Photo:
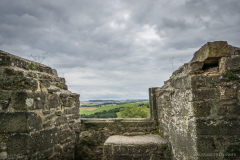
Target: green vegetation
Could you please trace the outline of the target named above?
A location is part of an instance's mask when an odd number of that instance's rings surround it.
[[[92,111],[85,110],[81,110],[80,113],[80,117],[83,118],[121,118],[121,114],[120,109],[123,109],[128,106],[138,106],[138,108],[142,108],[143,107],[148,109],[146,109],[149,115],[149,102],[139,102],[141,103],[136,103],[120,104],[111,106],[107,106],[91,107],[85,107],[83,108],[89,109],[94,108],[98,108]],[[125,118],[127,118],[126,116]],[[150,115],[149,116],[150,118]]]
[[[236,152],[240,151],[240,149],[236,147],[235,147],[232,149]]]
[[[32,70],[36,70],[36,68],[33,64],[32,66]]]
[[[228,71],[227,74],[226,74],[229,80],[234,80],[235,78],[235,76],[233,72],[232,71]]]
[[[174,81],[178,79],[178,77],[174,78],[172,78],[172,81]]]
[[[121,110],[119,109],[124,108],[122,107],[120,108],[118,108],[112,109],[107,111],[105,110],[101,112],[96,112],[93,114],[87,115],[83,114],[82,113],[81,118],[117,118],[117,114],[115,114]]]
[[[95,110],[91,111],[83,110],[81,110],[80,115],[85,114],[87,115],[96,113],[97,112],[101,112],[105,110],[107,111],[113,109],[118,108],[125,107],[130,105],[131,106],[138,104],[139,105],[146,105],[148,109],[149,107],[149,102],[141,102],[143,103],[139,102],[141,103],[133,103],[123,104],[119,104],[112,106],[103,106],[95,107],[97,106],[93,107],[85,107],[88,108],[99,108]]]
[[[27,64],[25,67],[26,70],[29,70],[30,68]]]
[[[58,82],[56,86],[60,88],[61,89],[62,89],[62,85],[59,83]]]
[[[210,87],[212,87],[214,83],[213,81],[210,81],[211,85],[210,83]]]
[[[137,105],[133,105],[135,106],[128,106],[124,108],[123,107],[120,111],[120,114],[121,118],[146,118],[150,117],[149,110],[147,107],[148,106],[140,106],[140,107]]]
[[[36,70],[37,67],[39,67],[39,64],[35,63],[34,63],[31,68],[33,69],[31,70]]]

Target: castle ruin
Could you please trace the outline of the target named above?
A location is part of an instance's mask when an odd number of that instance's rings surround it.
[[[71,160],[131,160],[135,159],[150,160],[209,160],[218,159],[235,160],[240,159],[240,69],[240,48],[234,47],[223,41],[217,41],[207,43],[196,52],[190,62],[186,63],[173,73],[169,80],[165,81],[162,87],[149,88],[150,118],[119,118],[101,119],[79,118],[80,95],[69,91],[64,78],[58,77],[57,71],[47,66],[11,54],[0,50],[0,159],[9,160],[39,160],[43,159],[56,160],[62,159]]]

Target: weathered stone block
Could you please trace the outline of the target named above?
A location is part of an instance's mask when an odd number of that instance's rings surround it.
[[[219,101],[216,104],[215,109],[216,107],[215,111],[215,113],[216,111],[219,116],[228,116],[232,117],[234,115],[239,115],[240,113],[240,104],[238,99],[223,99]]]
[[[240,56],[235,56],[237,57],[227,58],[221,59],[220,65],[220,69],[221,73],[225,75],[228,71],[232,71],[236,73],[240,73]]]
[[[68,160],[72,159],[75,159],[75,154],[74,143],[69,143],[69,144],[64,146],[62,152],[62,159],[70,159]]]
[[[8,113],[4,112],[0,112],[0,132],[5,133],[19,133],[26,132],[28,131],[27,126],[27,113],[21,112]]]
[[[212,89],[196,89],[192,91],[193,97],[193,101],[201,101],[213,99],[220,99],[220,91],[218,89],[214,89],[214,88]]]
[[[0,81],[0,88],[6,90],[10,90],[25,89],[32,90],[34,91],[38,89],[38,85],[37,80],[24,77],[20,76],[9,76],[11,77],[3,78],[1,76]]]
[[[190,62],[188,65],[189,73],[187,74],[196,74],[203,73],[203,70],[202,69],[204,65],[204,62],[196,61],[192,61],[194,62]]]
[[[59,92],[60,90],[60,88],[56,87],[51,87],[46,90],[50,93]]]
[[[75,107],[70,109],[65,109],[64,112],[64,114],[79,114],[79,107]]]
[[[217,41],[215,42],[209,42],[203,46],[196,52],[195,51],[194,56],[192,60],[190,61],[204,61],[204,63],[218,63],[218,58],[225,57],[230,57],[230,49],[227,42],[225,41]]]
[[[217,150],[213,137],[202,136],[198,136],[197,141],[197,146],[198,154],[196,153],[200,159],[207,159],[205,160],[210,159],[208,160],[214,159],[214,156],[210,155],[217,152],[214,152]],[[208,155],[210,156],[207,156]]]
[[[12,68],[6,67],[4,71],[4,75],[5,74],[9,76],[14,76],[12,75],[22,77],[24,76],[24,71],[20,70],[16,70]]]
[[[67,122],[67,120],[66,116],[59,116],[56,121],[56,125],[58,126]]]
[[[8,155],[6,151],[2,151],[1,153],[0,151],[0,159],[5,159],[9,156]]]
[[[205,120],[199,119],[197,119],[196,122],[196,134],[199,135],[239,135],[240,133],[240,121],[237,119],[216,119],[218,120],[212,119]]]
[[[51,94],[53,95],[48,95],[48,106],[51,108],[57,108],[60,104],[59,96],[55,93]]]
[[[65,97],[67,98],[61,97],[61,102],[62,102],[64,107],[72,107],[72,104],[73,106],[74,101],[72,97]]]
[[[190,81],[191,83],[191,77],[190,76],[186,76],[184,77],[172,79],[172,82],[171,82],[173,86],[177,89],[189,89],[191,87],[190,83],[191,85]]]
[[[12,156],[18,154],[23,155],[28,153],[27,142],[28,144],[28,135],[20,134],[17,134],[13,135],[8,135],[7,148],[7,152],[9,156],[12,155]]]
[[[80,94],[73,93],[72,92],[71,97],[74,97],[72,98],[76,101],[75,102],[79,101]]]
[[[29,112],[28,114],[27,112],[27,126],[28,132],[32,132],[37,131],[42,129],[42,121],[41,116],[40,118],[37,114],[33,112]]]
[[[26,101],[28,97],[28,94],[26,92],[22,91],[21,91],[19,92],[14,93],[13,97],[13,101],[12,101],[14,109],[17,110],[28,110],[28,105],[33,105],[33,100],[31,104]]]
[[[28,93],[24,91],[18,91],[14,93],[13,92],[12,97],[11,104],[15,110],[30,110],[41,109],[45,109],[45,107],[47,104],[46,93],[39,93],[41,92],[35,93]]]
[[[46,93],[41,92],[39,93],[33,93],[28,96],[29,98],[30,96],[33,100],[33,105],[30,107],[29,105],[28,108],[30,110],[41,109],[45,109],[47,105],[47,97]]]
[[[190,84],[191,82],[191,87],[194,89],[200,89],[202,87],[209,87],[210,84],[211,84],[210,81],[211,83],[211,78],[210,77],[208,78],[209,77],[198,75],[200,76],[193,76],[192,75],[191,80]],[[207,85],[207,80],[209,84],[209,85]]]
[[[73,141],[76,139],[75,134],[75,132],[71,130],[63,130],[59,132],[59,140],[61,144]]]
[[[49,149],[53,147],[57,144],[59,143],[59,132],[58,128],[54,128],[52,129],[44,130],[42,131],[29,134],[28,149],[31,153],[32,154],[36,152],[37,151],[41,151]]]
[[[199,102],[193,102],[193,108],[194,116],[199,117],[205,117],[209,116],[211,112],[210,112],[216,102],[214,101],[201,101]]]
[[[135,158],[149,159],[153,154],[158,155],[162,158],[170,158],[170,153],[169,146],[166,140],[157,135],[143,135],[141,136],[110,136],[106,141],[104,144],[104,159],[107,160],[127,159],[131,159],[131,160]]]
[[[41,129],[41,118],[35,113],[17,112],[12,113],[4,112],[0,112],[0,132],[7,133],[23,133],[27,132],[36,131]]]
[[[42,85],[45,85],[43,86],[47,88],[50,87],[50,81],[47,79],[42,79],[38,80],[40,81]]]
[[[62,87],[64,90],[68,90],[68,88],[66,84],[63,84]]]

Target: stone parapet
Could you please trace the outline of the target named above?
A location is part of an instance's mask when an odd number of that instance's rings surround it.
[[[157,111],[160,129],[164,137],[170,141],[172,147],[173,157],[177,159],[205,159],[203,160],[218,158],[218,159],[229,158],[240,158],[239,150],[240,146],[239,135],[240,121],[239,117],[240,113],[240,102],[239,104],[240,96],[240,61],[239,48],[228,45],[227,42],[220,41],[218,42],[210,42],[203,46],[200,50],[195,53],[191,62],[185,64],[175,71],[170,79],[166,81],[162,87],[155,89]],[[231,153],[229,155],[225,153]]]
[[[47,66],[24,59],[2,51],[0,51],[0,159],[71,159],[75,159],[75,143],[80,131],[79,106],[80,106],[79,95],[71,92],[67,90],[67,86],[64,78],[58,77],[55,71]],[[25,66],[32,66],[29,68],[25,68]]]
[[[0,66],[10,66],[15,67],[13,66],[20,68],[28,70],[34,70],[47,73],[50,74],[56,75],[57,77],[57,71],[54,69],[53,69],[50,67],[40,63],[28,60],[18,56],[8,53],[4,51],[0,50]]]
[[[105,119],[91,118],[81,118],[81,131],[77,144],[77,153],[76,157],[79,159],[85,159],[98,160],[103,158],[103,150],[105,141],[111,136],[114,135],[137,136],[138,135],[148,135],[152,134],[159,135],[159,132],[156,123],[156,121],[149,118],[111,118]]]

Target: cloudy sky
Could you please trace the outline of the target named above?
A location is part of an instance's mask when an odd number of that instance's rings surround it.
[[[31,55],[36,56],[48,52],[48,54],[42,63],[50,66],[58,71],[59,75],[65,77],[70,91],[81,94],[80,100],[99,99],[139,99],[148,98],[148,88],[162,86],[164,81],[170,77],[171,73],[184,63],[189,62],[196,51],[208,41],[212,41],[223,40],[234,46],[240,46],[240,0],[70,0],[41,0],[37,1],[27,0],[0,0],[0,49],[13,54],[29,59]]]

